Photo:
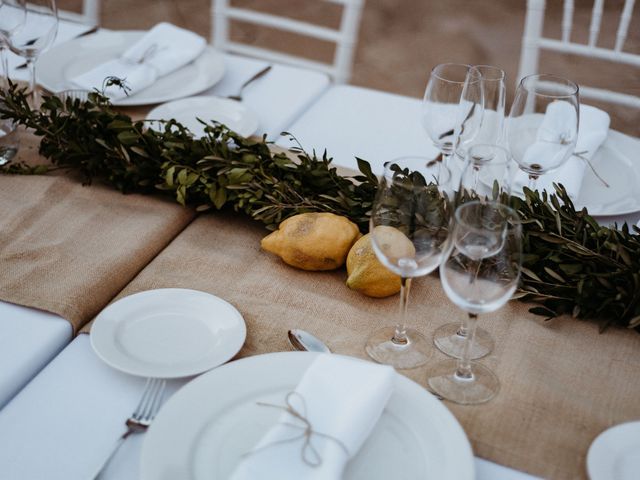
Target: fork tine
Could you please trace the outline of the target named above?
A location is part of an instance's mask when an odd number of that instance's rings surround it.
[[[132,415],[133,418],[138,418],[142,412],[151,388],[153,382],[156,380],[152,378],[147,378],[144,390],[139,402],[134,411]]]
[[[138,420],[144,418],[149,409],[152,402],[155,396],[155,391],[159,383],[159,379],[153,378],[148,378],[142,397],[132,416],[133,419]]]
[[[153,419],[154,416],[161,403],[162,395],[164,391],[164,386],[166,382],[164,380],[156,379],[155,380],[152,386],[143,411],[140,416],[139,420],[143,422],[148,422]]]
[[[160,408],[163,403],[164,397],[164,392],[166,385],[166,380],[162,380],[160,383],[155,400],[152,405],[151,414],[150,412],[149,420],[153,420]]]

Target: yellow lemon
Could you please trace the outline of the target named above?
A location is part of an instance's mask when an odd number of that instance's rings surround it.
[[[306,213],[293,216],[282,222],[277,230],[262,239],[261,244],[262,248],[281,257],[284,262],[292,266],[306,270],[331,270],[341,267],[344,263],[350,248],[360,235],[358,227],[347,218],[330,213]]]
[[[387,297],[400,291],[401,284],[400,277],[389,270],[379,262],[373,250],[371,242],[371,234],[367,234],[359,239],[352,247],[347,258],[347,266],[348,278],[346,284],[350,288],[372,297]],[[415,257],[415,248],[409,239],[401,232],[393,227],[379,226],[376,229],[376,237],[381,248],[396,257]]]

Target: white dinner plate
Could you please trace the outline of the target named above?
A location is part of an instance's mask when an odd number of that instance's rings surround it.
[[[240,313],[229,303],[213,295],[195,290],[170,288],[145,291],[123,298],[108,306],[98,315],[91,329],[90,338],[94,351],[107,364],[126,373],[138,376],[160,378],[175,378],[195,375],[220,365],[234,356],[243,345],[246,335],[246,326]]]
[[[640,140],[610,129],[607,138],[591,160],[591,164],[598,173],[609,185],[609,189],[602,183],[587,165],[579,195],[575,202],[577,208],[587,207],[590,215],[622,215],[640,211],[640,158],[637,154],[640,150]]]
[[[279,410],[259,407],[256,401],[281,404],[286,394],[294,389],[317,354],[305,352],[283,352],[250,357],[232,362],[197,378],[177,392],[164,406],[146,434],[141,454],[141,480],[222,480],[228,478],[243,454],[249,451],[282,414]],[[372,480],[392,479],[470,480],[475,477],[472,451],[465,433],[455,418],[442,403],[417,384],[397,373],[394,391],[379,421],[359,452],[349,463],[343,480],[363,479]]]
[[[619,424],[601,433],[590,446],[587,456],[587,470],[591,480],[638,480],[640,469],[640,421]]]
[[[144,35],[144,31],[107,31],[101,30],[94,34],[74,39],[54,47],[42,54],[37,63],[36,71],[38,83],[48,90],[54,92],[76,88],[71,82],[71,79],[109,60],[117,58],[130,46]],[[151,86],[133,95],[114,101],[115,105],[128,106],[160,103],[197,94],[215,85],[224,75],[224,60],[222,54],[208,46],[201,55],[192,62],[179,69],[160,78]]]
[[[213,120],[224,124],[232,130],[241,135],[247,137],[254,133],[258,128],[259,122],[256,114],[241,103],[234,100],[210,96],[196,96],[166,103],[155,108],[146,117],[151,120],[166,120],[175,119],[188,128],[197,137],[204,136],[204,125],[198,119],[209,123]]]

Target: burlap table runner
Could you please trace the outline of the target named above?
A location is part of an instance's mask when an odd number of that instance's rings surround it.
[[[640,335],[632,331],[610,330],[600,336],[595,325],[566,318],[545,322],[527,312],[528,305],[512,302],[498,313],[481,317],[481,325],[491,332],[496,342],[495,352],[483,361],[499,375],[503,387],[497,397],[483,406],[462,406],[446,403],[460,421],[472,442],[475,454],[501,464],[548,478],[561,479],[586,478],[585,458],[588,447],[597,434],[614,424],[640,418],[640,375]],[[259,240],[266,232],[260,225],[230,214],[215,214],[198,218],[143,270],[120,294],[118,298],[144,290],[167,287],[193,288],[215,294],[234,304],[243,315],[248,327],[247,340],[239,356],[290,350],[285,334],[289,328],[303,328],[315,333],[336,352],[365,358],[363,344],[368,334],[379,327],[393,323],[398,301],[397,296],[382,300],[370,299],[348,289],[344,284],[345,272],[305,272],[288,267],[275,257],[260,250]],[[436,277],[416,280],[412,293],[413,325],[429,337],[439,325],[459,319],[462,313],[447,300]],[[428,373],[428,366],[401,372],[424,386]],[[434,349],[432,364],[445,357]]]
[[[195,217],[193,212],[170,201],[144,195],[124,195],[111,188],[99,185],[83,186],[78,180],[63,176],[20,176],[0,175],[0,300],[54,312],[71,322],[75,331],[91,319]],[[46,162],[37,154],[37,142],[33,136],[22,133],[20,159],[32,164]]]

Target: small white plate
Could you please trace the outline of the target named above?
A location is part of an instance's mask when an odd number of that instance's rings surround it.
[[[70,80],[100,64],[118,57],[131,45],[144,35],[144,31],[109,31],[101,30],[92,35],[74,39],[54,47],[42,54],[36,63],[37,82],[46,89],[53,92],[76,88]],[[153,85],[133,95],[114,101],[115,105],[127,106],[156,104],[197,94],[215,85],[224,75],[224,62],[223,55],[211,47],[206,47],[205,51],[191,63],[158,79]]]
[[[108,306],[98,315],[92,327],[90,337],[92,347],[98,356],[107,364],[126,373],[138,376],[160,378],[175,378],[195,375],[220,365],[233,357],[243,345],[246,335],[246,326],[240,313],[229,303],[213,295],[203,292],[185,289],[156,289],[142,292],[123,298]]]
[[[281,403],[287,392],[292,391],[317,354],[306,352],[281,352],[250,357],[232,362],[197,378],[177,392],[164,406],[145,436],[140,459],[140,478],[144,480],[164,479],[227,480],[243,454],[250,450],[281,414],[277,409],[260,408],[255,402]],[[344,474],[344,480],[423,479],[454,480],[472,480],[474,476],[474,461],[469,441],[460,425],[444,404],[408,378],[397,374],[393,393],[380,419],[362,448],[349,463]]]
[[[197,137],[204,136],[204,125],[197,120],[199,119],[209,123],[214,120],[223,124],[240,135],[247,137],[256,132],[259,124],[257,115],[240,102],[234,100],[210,96],[198,96],[178,100],[163,104],[150,111],[147,117],[150,120],[166,120],[175,119],[190,130]],[[151,123],[152,128],[160,128]]]
[[[640,466],[640,421],[635,421],[614,426],[600,434],[592,443],[587,454],[587,470],[591,480],[635,480],[639,478]]]

